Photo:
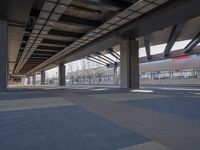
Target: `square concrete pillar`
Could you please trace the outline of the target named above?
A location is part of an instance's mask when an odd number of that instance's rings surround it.
[[[65,65],[61,63],[60,65],[59,63],[58,72],[58,82],[59,86],[65,86]]]
[[[126,38],[124,38],[120,44],[120,81],[121,79],[120,84],[121,88],[129,88],[138,89],[139,87],[139,45],[138,41],[132,39]]]
[[[7,47],[8,49],[7,43],[8,45],[8,34],[7,21],[0,20],[0,91],[5,91],[7,90],[8,80],[8,51]]]
[[[36,85],[36,75],[35,73],[32,77],[32,84],[35,85]]]
[[[116,85],[118,85],[118,81],[117,70],[117,65],[115,65],[113,69],[113,72],[114,76],[113,77],[115,86]]]
[[[41,85],[45,85],[45,71],[42,71],[41,74]]]
[[[32,84],[30,82],[30,77],[28,75],[27,80],[28,80],[27,83],[28,85]]]

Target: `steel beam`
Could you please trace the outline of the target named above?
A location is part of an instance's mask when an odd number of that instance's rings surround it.
[[[185,53],[190,53],[194,48],[196,46],[200,43],[200,31],[188,44],[185,48],[186,49]]]
[[[113,63],[114,63],[116,62],[104,54],[101,53],[101,56],[104,57],[109,60]]]
[[[86,59],[94,62],[98,64],[106,66],[106,64],[99,62],[90,58],[90,56],[87,56]]]
[[[194,48],[192,52],[191,50],[191,53],[186,53],[185,54],[184,49],[182,49],[174,51],[171,52],[170,55],[166,56],[168,57],[163,56],[163,54],[160,54],[152,55],[152,57],[149,61],[147,58],[148,57],[141,57],[140,59],[140,63],[142,63],[156,61],[167,59],[174,58],[178,57],[183,56],[189,55],[200,54],[200,46],[198,46]]]
[[[167,45],[164,51],[164,56],[168,56],[173,46],[181,33],[183,28],[184,28],[184,24],[182,23],[180,24],[176,24],[173,28],[168,41],[167,44]]]
[[[143,37],[144,41],[145,50],[146,50],[147,59],[151,59],[150,45],[150,37],[151,36],[147,35]]]
[[[108,48],[107,50],[109,53],[110,54],[117,59],[120,60],[120,56],[119,56],[115,54],[114,54],[113,50],[114,51],[112,48]]]
[[[102,63],[108,64],[110,63],[103,60],[100,60],[102,59],[97,56],[98,58],[93,57],[95,56],[88,56],[91,57],[93,59],[98,61]]]
[[[109,50],[118,57],[120,58],[120,55],[116,52],[115,51],[113,48],[110,48]]]
[[[97,53],[96,52],[96,56],[105,61],[106,62],[108,63],[106,64],[111,63],[113,62],[103,57],[102,56],[101,54]]]

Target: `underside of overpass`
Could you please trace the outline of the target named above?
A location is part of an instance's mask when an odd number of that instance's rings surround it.
[[[0,150],[200,150],[200,145],[200,67],[200,17],[200,0],[0,0]],[[120,87],[115,85],[66,85],[66,71],[65,64],[83,58],[111,68],[116,73],[120,66]],[[173,80],[164,80],[168,83],[172,81],[171,85],[158,84],[153,86],[139,85],[139,73],[147,71],[163,71],[171,65],[168,64],[173,64],[175,70],[181,66],[195,67],[194,72],[198,70],[199,76],[192,80],[195,84],[188,86],[179,85]],[[56,80],[58,76],[58,86],[45,85],[45,71],[58,66]],[[16,76],[19,80],[22,76],[28,78],[28,85],[8,85],[10,78]],[[172,49],[176,43],[184,40],[189,41],[185,47],[175,51]],[[153,47],[160,44],[166,44],[162,53],[153,55]],[[139,48],[144,48],[146,53],[145,57],[139,57]],[[41,74],[41,85],[38,85],[36,75]],[[173,74],[173,70],[168,70],[170,78]],[[114,59],[108,57],[110,54]],[[187,58],[185,62],[182,58]],[[190,79],[186,81],[191,83]]]
[[[99,57],[108,53],[115,54],[120,51],[120,56],[119,56],[121,68],[121,88],[139,88],[139,62],[145,62],[157,60],[186,55],[197,54],[200,52],[198,48],[195,48],[198,44],[200,40],[200,23],[199,0],[105,0],[32,0],[27,2],[22,0],[18,3],[12,0],[1,1],[1,6],[6,6],[0,12],[0,37],[1,41],[0,58],[0,80],[1,82],[0,87],[1,91],[6,89],[9,76],[16,75],[24,75],[29,76],[40,72],[44,81],[44,71],[55,66],[59,66],[59,80],[60,85],[64,85],[65,75],[65,63],[84,58]],[[192,39],[190,43],[179,54],[170,52],[173,46],[176,41],[186,40],[187,39]],[[150,46],[163,43],[167,43],[165,50],[158,56],[152,56]],[[145,47],[146,51],[147,57],[139,59],[138,54],[139,47]]]

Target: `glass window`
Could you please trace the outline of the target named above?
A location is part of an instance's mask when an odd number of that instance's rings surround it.
[[[166,79],[170,78],[170,71],[161,71],[160,74],[160,79]]]
[[[195,70],[193,69],[189,69],[191,70],[183,70],[181,71],[182,73],[181,72],[182,78],[190,78],[195,77]]]
[[[174,70],[173,73],[173,78],[177,79],[175,78],[181,78],[181,72],[178,70]]]
[[[196,72],[197,78],[200,78],[200,69],[197,69]]]

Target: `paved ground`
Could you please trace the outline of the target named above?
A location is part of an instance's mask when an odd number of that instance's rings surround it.
[[[93,86],[80,86],[63,88],[57,87],[34,87],[28,86],[23,89],[17,87],[9,89],[10,92],[0,93],[0,150],[92,150],[200,150],[200,89],[196,88],[175,88],[164,88],[152,87],[151,89],[131,90],[124,90],[116,88],[102,86],[97,88]]]

